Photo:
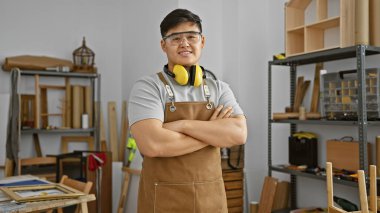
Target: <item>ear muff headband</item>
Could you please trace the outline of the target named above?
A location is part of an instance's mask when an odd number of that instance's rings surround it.
[[[193,65],[191,66],[189,71],[187,71],[185,67],[181,65],[176,65],[173,67],[173,71],[172,73],[168,70],[167,65],[164,68],[165,73],[166,73],[175,79],[177,83],[181,85],[185,85],[189,84],[193,86],[197,87],[201,85],[203,80],[203,71],[200,65]]]

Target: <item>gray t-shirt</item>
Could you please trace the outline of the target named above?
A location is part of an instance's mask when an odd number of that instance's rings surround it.
[[[133,125],[135,122],[146,119],[157,119],[164,122],[165,103],[170,102],[169,97],[163,83],[158,77],[157,73],[138,79],[132,89],[130,95],[128,107],[129,126]],[[215,80],[212,78],[207,76],[206,81],[210,91],[211,96],[210,99],[216,107],[222,104],[224,107],[233,106],[233,115],[243,115],[243,112],[236,100],[228,84],[219,80]],[[173,91],[175,99],[175,102],[183,102],[206,101],[202,86],[197,87],[191,86],[182,86],[175,82],[173,78],[162,72]]]

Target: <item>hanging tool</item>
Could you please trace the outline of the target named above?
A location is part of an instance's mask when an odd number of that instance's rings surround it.
[[[128,136],[127,146],[126,146],[129,151],[129,154],[127,164],[126,166],[129,167],[135,156],[136,150],[137,150],[137,146],[136,142],[134,138],[130,136],[129,138]]]
[[[105,153],[94,153],[90,154],[88,159],[89,161],[89,170],[91,171],[95,171],[96,169],[96,196],[99,201],[101,200],[101,193],[102,175],[102,167],[105,163],[106,159],[106,157]],[[101,202],[98,202],[97,208],[98,212],[101,212]]]

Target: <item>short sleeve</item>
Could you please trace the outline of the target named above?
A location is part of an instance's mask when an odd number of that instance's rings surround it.
[[[129,99],[128,108],[128,112],[129,124],[130,126],[139,121],[146,119],[157,119],[163,122],[164,116],[163,106],[158,85],[154,81],[152,76],[146,77],[139,80],[135,83],[131,91]]]
[[[220,86],[220,92],[219,105],[224,105],[222,106],[227,107],[231,106],[233,109],[233,115],[244,115],[244,113],[237,101],[231,89],[227,83],[220,81],[219,80]]]

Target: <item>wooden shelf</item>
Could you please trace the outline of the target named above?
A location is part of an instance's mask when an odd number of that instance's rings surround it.
[[[311,28],[326,29],[330,28],[339,27],[340,25],[340,17],[338,16],[339,17],[334,17],[327,19],[316,22],[312,24],[307,25],[306,27]]]
[[[289,0],[285,7],[285,39],[286,37],[285,48],[286,56],[288,57],[312,52],[325,50],[338,47],[342,48],[354,45],[354,27],[353,23],[354,15],[354,8],[352,5],[353,0],[340,1],[340,10],[338,16],[328,17],[328,14],[329,0],[316,0],[316,19],[310,24],[305,25],[305,12],[310,5],[312,1],[306,0],[307,1],[299,0]]]

